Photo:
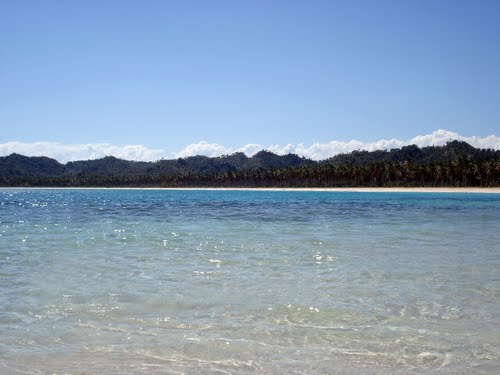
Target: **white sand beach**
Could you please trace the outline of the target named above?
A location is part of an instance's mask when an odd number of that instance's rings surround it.
[[[399,193],[403,192],[414,193],[493,193],[497,194],[500,193],[500,188],[367,188],[362,187],[358,188],[157,188],[163,190],[231,190],[238,191],[236,190],[251,191],[300,191],[333,192],[382,192],[386,193],[395,192]]]
[[[500,194],[500,187],[486,187],[482,188],[466,187],[459,187],[455,188],[451,187],[371,187],[345,188],[266,188],[244,188],[210,187],[3,187],[2,189],[7,189],[16,190],[23,189],[53,190],[64,189],[69,190],[73,189],[100,190],[104,189],[107,190],[207,190],[230,191],[295,191],[331,192],[364,192],[369,193],[373,192],[388,193],[453,193],[477,193]]]

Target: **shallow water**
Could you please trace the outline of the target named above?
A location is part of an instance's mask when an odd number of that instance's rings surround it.
[[[308,373],[398,374],[417,373],[497,373],[500,367],[500,195],[490,194],[366,193],[251,191],[79,190],[4,190],[0,190],[0,373],[158,374],[169,373]]]

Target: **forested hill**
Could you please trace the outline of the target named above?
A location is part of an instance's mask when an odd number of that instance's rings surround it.
[[[0,158],[0,186],[149,186],[180,187],[184,186],[245,187],[341,187],[364,186],[500,186],[500,151],[488,149],[477,149],[464,142],[452,141],[445,145],[420,148],[413,145],[387,151],[357,151],[338,155],[324,161],[315,161],[292,154],[280,156],[267,151],[261,151],[251,157],[238,153],[217,157],[198,156],[153,162],[128,161],[109,156],[101,159],[70,162],[62,164],[48,157],[30,157],[14,154]]]
[[[28,157],[14,153],[5,157],[0,157],[0,177],[53,177],[74,176],[78,177],[89,176],[123,176],[156,175],[217,174],[217,173],[285,168],[315,165],[314,161],[291,154],[280,156],[267,151],[261,151],[250,158],[241,153],[217,157],[196,156],[169,160],[160,160],[156,162],[142,162],[122,160],[111,156],[93,160],[69,162],[65,165],[47,157]]]

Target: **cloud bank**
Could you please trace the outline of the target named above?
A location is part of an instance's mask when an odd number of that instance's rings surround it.
[[[430,134],[426,135],[420,135],[408,140],[388,139],[384,139],[373,142],[365,142],[357,140],[345,141],[332,141],[325,143],[314,143],[308,146],[301,143],[297,145],[288,144],[284,146],[278,145],[263,146],[258,144],[248,144],[239,148],[228,148],[216,143],[199,142],[188,146],[179,152],[171,154],[174,157],[187,157],[196,155],[217,156],[238,152],[242,152],[250,156],[264,149],[280,155],[294,153],[315,160],[322,160],[341,153],[347,153],[356,150],[365,150],[369,151],[380,150],[388,150],[394,148],[400,148],[406,145],[415,144],[420,147],[445,145],[448,141],[455,140],[464,141],[478,148],[489,148],[500,150],[500,137],[495,135],[491,135],[484,137],[475,136],[469,137],[463,136],[457,133],[445,130],[437,130]]]
[[[4,156],[12,153],[16,153],[28,156],[46,156],[57,160],[64,163],[69,161],[95,159],[101,158],[107,156],[114,156],[121,159],[141,161],[149,161],[158,160],[165,156],[165,151],[156,149],[150,149],[142,145],[132,145],[118,146],[106,143],[86,144],[64,144],[53,142],[36,142],[32,143],[12,142],[0,144],[0,155]]]
[[[131,145],[119,146],[106,143],[86,144],[64,144],[52,142],[36,142],[32,143],[10,142],[0,144],[0,156],[5,156],[14,153],[30,156],[47,156],[64,163],[69,161],[95,159],[107,156],[114,156],[121,159],[141,161],[154,161],[164,158],[183,158],[198,155],[203,155],[212,157],[239,152],[244,152],[248,157],[262,150],[268,150],[280,155],[294,153],[315,160],[320,160],[328,158],[340,153],[346,153],[355,150],[365,150],[370,151],[397,148],[414,143],[420,147],[436,145],[442,145],[451,140],[464,141],[478,148],[488,148],[500,150],[500,136],[490,135],[485,137],[475,136],[468,137],[446,130],[438,130],[428,135],[419,135],[409,140],[383,139],[373,142],[365,142],[357,140],[345,141],[332,141],[325,143],[314,143],[308,146],[301,143],[297,145],[271,145],[265,146],[257,144],[250,144],[237,148],[227,147],[223,145],[201,141],[187,146],[178,152],[169,153],[160,149],[152,149],[142,145]]]

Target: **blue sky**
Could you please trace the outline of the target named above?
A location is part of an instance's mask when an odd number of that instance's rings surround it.
[[[44,142],[63,145],[80,144],[139,145],[168,154],[202,142],[235,150],[248,144],[269,145],[294,145],[356,140],[374,142],[383,139],[407,140],[445,129],[466,137],[498,134],[500,120],[500,1],[474,1],[368,1],[257,1],[138,1],[47,1],[0,1],[0,144]]]

